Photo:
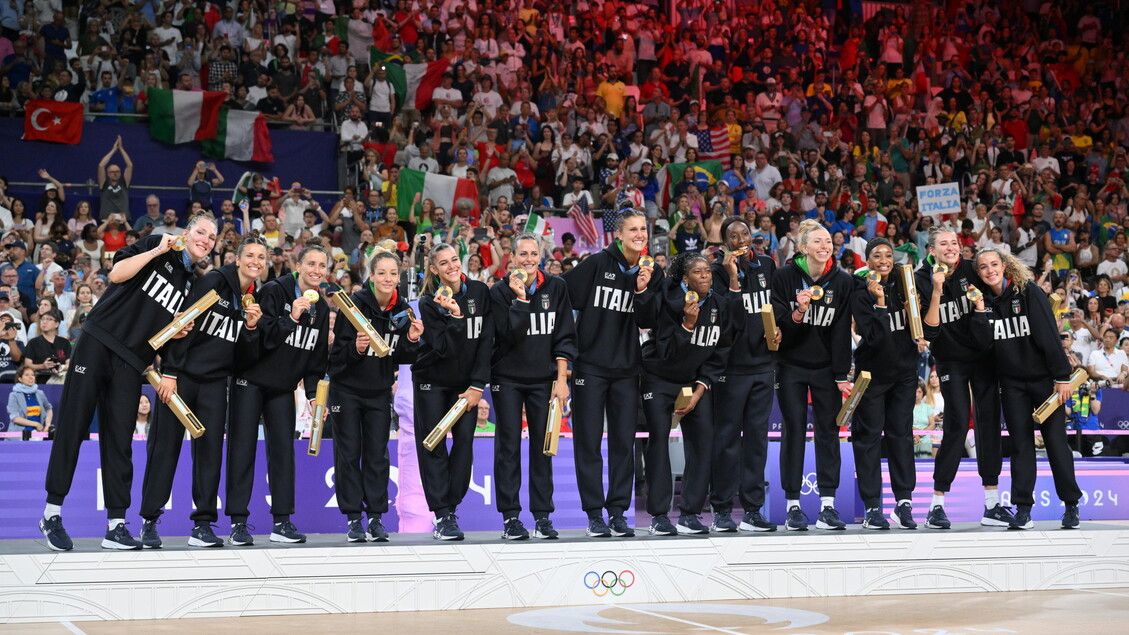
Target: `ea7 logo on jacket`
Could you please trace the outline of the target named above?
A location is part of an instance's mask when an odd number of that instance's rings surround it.
[[[605,272],[603,277],[607,280],[611,280],[614,281],[617,277],[615,273],[611,272]]]
[[[85,374],[86,372],[86,367],[84,366],[75,366],[74,370],[75,370],[76,373],[81,374]]]

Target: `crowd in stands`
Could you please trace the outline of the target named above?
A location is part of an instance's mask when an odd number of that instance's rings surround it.
[[[861,244],[879,234],[892,240],[900,263],[920,263],[929,227],[945,223],[957,230],[969,257],[983,245],[1005,245],[1063,299],[1063,327],[1082,366],[1110,331],[1129,349],[1128,189],[1129,91],[1125,7],[1113,2],[920,2],[865,9],[863,4],[728,0],[548,3],[541,0],[365,0],[320,2],[90,1],[32,0],[0,4],[0,113],[15,115],[33,98],[84,102],[93,116],[145,113],[147,88],[227,91],[229,107],[259,110],[277,127],[331,127],[340,138],[349,181],[339,200],[318,202],[295,174],[238,183],[235,197],[218,198],[222,175],[203,162],[189,179],[193,205],[213,209],[222,220],[214,266],[228,261],[241,238],[255,231],[273,247],[271,277],[287,272],[294,247],[316,238],[333,247],[335,278],[346,286],[361,284],[374,244],[391,238],[415,265],[424,249],[439,241],[458,244],[469,276],[489,282],[512,268],[509,239],[533,210],[645,208],[653,226],[652,254],[719,249],[721,221],[742,214],[758,228],[754,246],[783,264],[795,251],[794,231],[802,218],[819,219],[832,233],[844,269],[861,267]],[[174,231],[191,210],[166,210],[150,195],[145,212],[117,209],[103,187],[101,205],[68,205],[65,187],[42,170],[46,190],[39,201],[19,200],[0,190],[6,266],[0,271],[0,314],[13,371],[22,358],[46,379],[66,365],[30,355],[33,338],[61,341],[79,336],[84,315],[105,289],[109,253],[151,231]],[[398,173],[404,168],[475,179],[481,199],[443,209],[427,198],[397,210]],[[447,59],[451,65],[423,111],[399,102],[387,65]],[[917,214],[916,186],[957,182],[962,193],[961,213],[934,218]],[[545,251],[545,271],[560,274],[598,246],[566,233]],[[132,163],[119,143],[98,167],[98,183],[129,183]],[[701,169],[705,145],[721,157],[721,170]],[[1123,384],[1128,365],[1107,379]],[[720,129],[729,144],[715,149]]]

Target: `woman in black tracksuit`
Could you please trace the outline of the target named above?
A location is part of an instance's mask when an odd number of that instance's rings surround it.
[[[760,511],[765,503],[765,470],[768,448],[768,421],[774,394],[776,354],[768,349],[761,312],[762,306],[769,304],[770,286],[776,267],[771,257],[752,253],[752,232],[745,219],[734,217],[724,220],[721,230],[728,252],[712,266],[714,291],[738,305],[744,314],[744,324],[730,350],[726,370],[713,387],[716,403],[725,407],[714,407],[715,419],[710,500],[713,511],[713,530],[722,532],[741,531],[774,532],[777,526],[765,518]],[[744,515],[739,525],[731,517],[732,499],[738,493]],[[778,327],[774,336],[779,343],[780,331]],[[745,255],[737,255],[740,249],[747,251]]]
[[[891,486],[896,504],[889,518],[901,529],[916,529],[917,525],[912,516],[911,496],[916,482],[912,429],[913,411],[918,380],[916,369],[918,354],[917,343],[910,333],[904,295],[896,280],[893,246],[886,238],[875,238],[868,242],[866,249],[867,268],[859,271],[856,278],[857,289],[852,298],[852,310],[860,340],[855,353],[856,382],[860,371],[871,373],[871,380],[855,411],[852,426],[852,443],[858,488],[865,507],[864,529],[888,530],[890,525],[882,511],[881,500],[882,478],[881,469],[882,439],[886,441]]]
[[[816,526],[821,529],[846,529],[834,506],[834,497],[840,481],[840,445],[835,420],[844,394],[851,389],[847,379],[851,364],[850,297],[855,285],[852,277],[836,267],[832,255],[834,248],[830,235],[818,222],[809,219],[800,224],[797,237],[798,255],[776,272],[771,285],[771,298],[776,322],[782,333],[778,362],[778,399],[783,421],[781,441],[781,479],[787,506],[786,530],[807,531],[808,520],[799,505],[803,483],[808,394],[810,390],[812,407],[817,481],[821,504]],[[821,299],[812,298],[815,286],[823,292]]]
[[[704,534],[709,532],[699,519],[709,491],[711,455],[713,450],[713,397],[710,389],[724,371],[728,353],[736,332],[744,323],[736,306],[712,290],[712,273],[709,262],[699,252],[685,252],[675,258],[662,288],[645,302],[638,302],[635,309],[640,327],[651,329],[650,338],[643,345],[640,390],[649,437],[645,457],[645,474],[647,485],[647,511],[652,516],[650,531],[651,535]],[[673,488],[669,449],[672,414],[682,417],[685,458],[680,516],[677,525],[672,524],[667,515],[672,506]],[[693,387],[693,396],[687,406],[675,410],[675,401],[683,387]],[[690,291],[697,295],[686,298]]]
[[[1082,495],[1075,477],[1073,454],[1067,437],[1064,406],[1070,397],[1070,365],[1063,350],[1056,321],[1045,293],[1031,280],[1029,270],[1012,255],[993,249],[986,249],[977,254],[976,265],[979,276],[988,289],[987,305],[990,312],[990,325],[981,325],[991,333],[1001,391],[1001,400],[1011,439],[1012,502],[1017,506],[1011,528],[1030,529],[1035,526],[1031,518],[1037,472],[1035,454],[1033,413],[1050,394],[1058,394],[1059,402],[1053,413],[1038,427],[1044,440],[1057,494],[1066,507],[1061,521],[1063,529],[1073,529],[1079,525],[1078,502]]]
[[[578,354],[573,373],[573,435],[576,476],[582,506],[589,519],[586,535],[592,537],[632,537],[635,532],[624,516],[630,507],[634,484],[634,452],[638,409],[640,349],[634,304],[646,301],[658,289],[663,277],[662,269],[639,265],[648,243],[647,220],[643,212],[627,209],[617,216],[616,242],[593,254],[564,274],[573,308],[580,313],[576,324]],[[607,489],[605,494],[603,479],[604,455],[602,449],[605,415],[607,423]],[[601,514],[605,508],[610,520],[606,523]]]
[[[934,462],[934,494],[924,526],[931,529],[948,529],[951,525],[944,510],[944,496],[950,489],[960,464],[969,427],[969,415],[974,406],[978,471],[984,488],[985,508],[980,524],[988,526],[1010,526],[1012,514],[998,502],[998,479],[1002,467],[999,392],[989,338],[975,324],[987,317],[976,313],[967,297],[968,288],[979,283],[972,262],[961,257],[958,237],[952,230],[933,229],[928,236],[929,255],[915,273],[923,316],[924,334],[931,347],[946,407],[941,444]],[[932,272],[937,263],[947,266],[948,272]]]
[[[229,380],[236,360],[252,361],[257,358],[259,342],[257,325],[263,313],[257,301],[244,308],[241,298],[256,291],[260,275],[268,266],[266,244],[257,238],[248,238],[241,243],[236,252],[236,263],[209,272],[194,287],[186,302],[187,307],[214,289],[221,298],[195,321],[196,327],[187,337],[170,343],[162,357],[161,369],[162,381],[157,392],[161,402],[166,402],[173,392],[177,393],[205,426],[205,434],[191,441],[194,509],[190,517],[195,523],[188,545],[198,547],[223,547],[223,541],[215,536],[211,526],[218,520],[217,499],[223,454],[223,441],[227,418]],[[148,434],[147,455],[141,510],[143,521],[140,539],[145,548],[161,547],[161,541],[156,528],[156,522],[170,497],[185,430],[167,405],[159,403]]]
[[[174,235],[148,236],[116,252],[109,277],[111,284],[85,322],[84,333],[74,351],[64,388],[46,476],[47,504],[39,525],[51,549],[64,552],[74,547],[62,524],[61,506],[72,485],[81,443],[88,435],[93,414],[98,410],[103,494],[109,523],[102,547],[110,549],[141,549],[141,543],[134,539],[125,526],[125,514],[129,506],[133,472],[131,444],[143,373],[157,355],[147,341],[175,317],[196,278],[195,264],[208,257],[215,243],[216,223],[210,213],[191,217],[184,232],[188,242],[184,251],[171,250]]]
[[[563,410],[569,395],[567,374],[568,364],[576,358],[575,326],[567,286],[563,280],[546,274],[539,269],[540,241],[533,233],[516,235],[513,243],[516,262],[528,277],[524,284],[512,274],[490,289],[495,330],[491,393],[496,414],[494,476],[498,512],[502,514],[504,523],[502,539],[528,539],[528,532],[520,522],[521,448],[523,406],[529,432],[529,506],[535,520],[534,536],[543,539],[557,538],[549,515],[554,510],[552,460],[542,452],[550,400],[556,398]]]
[[[439,244],[431,249],[429,273],[418,305],[425,331],[413,368],[416,449],[422,484],[429,509],[435,514],[435,538],[441,540],[463,540],[463,534],[457,525],[456,509],[467,493],[471,477],[476,407],[489,378],[494,326],[492,320],[488,287],[483,283],[463,277],[457,251],[451,245]],[[467,398],[467,409],[452,429],[453,442],[449,454],[445,440],[431,452],[422,443],[459,398]],[[448,296],[436,293],[440,285],[450,288],[454,295]]]
[[[230,397],[226,490],[227,496],[226,514],[232,519],[231,544],[237,546],[251,545],[254,541],[247,527],[248,508],[252,492],[258,424],[262,417],[266,447],[273,527],[270,537],[271,542],[305,543],[305,536],[297,531],[289,517],[294,513],[295,471],[294,445],[296,417],[294,391],[301,380],[308,399],[313,399],[318,381],[325,375],[328,356],[329,306],[317,290],[325,277],[329,258],[325,248],[313,243],[300,250],[296,272],[265,283],[257,295],[263,314],[258,326],[261,347],[258,360],[245,367],[238,361]],[[314,303],[303,297],[309,290],[319,294]]]
[[[388,486],[390,471],[388,444],[392,419],[392,388],[399,365],[414,361],[423,329],[422,321],[409,319],[407,301],[399,295],[397,288],[400,278],[400,259],[392,253],[384,252],[376,255],[370,264],[370,275],[361,290],[351,296],[355,305],[391,349],[387,356],[378,357],[367,335],[358,332],[349,320],[339,312],[334,323],[334,341],[329,358],[328,424],[333,432],[333,447],[337,501],[339,510],[346,515],[348,523],[347,538],[348,542],[386,542],[389,536],[380,519],[388,509]],[[367,514],[369,521],[367,531],[362,526],[362,513]]]

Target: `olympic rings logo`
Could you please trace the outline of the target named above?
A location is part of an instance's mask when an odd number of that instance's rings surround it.
[[[588,571],[584,577],[584,586],[592,591],[598,597],[603,597],[610,593],[614,596],[622,596],[636,581],[635,574],[630,570],[624,570],[617,575],[615,571],[609,570],[600,574],[595,571]]]

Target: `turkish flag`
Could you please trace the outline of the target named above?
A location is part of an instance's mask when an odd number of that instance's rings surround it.
[[[79,103],[62,102],[41,100],[34,100],[27,103],[26,107],[24,140],[39,140],[70,144],[77,144],[81,141],[83,121],[83,106]]]

